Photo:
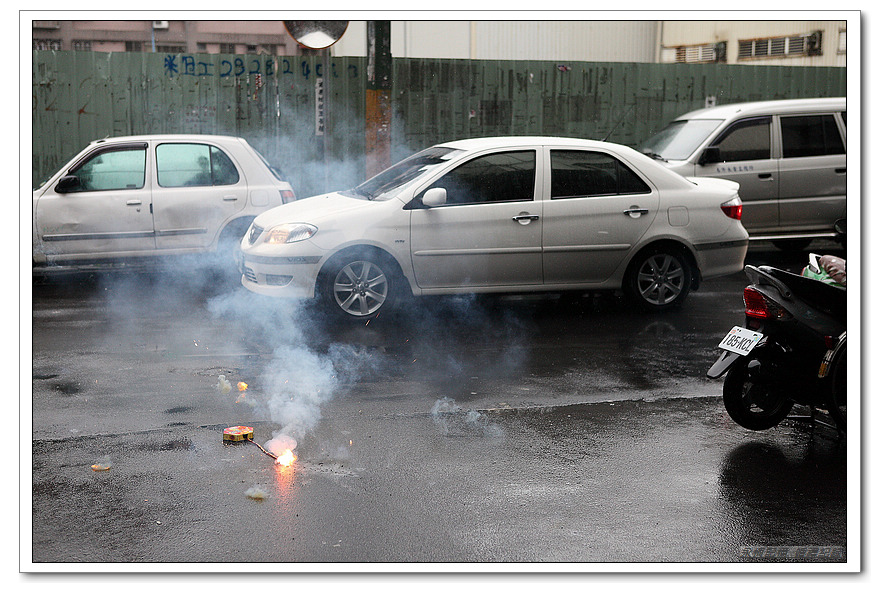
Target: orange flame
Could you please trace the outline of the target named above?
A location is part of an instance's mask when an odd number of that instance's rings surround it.
[[[295,462],[297,458],[291,450],[287,449],[281,454],[277,457],[276,462],[278,464],[285,467],[289,466]]]
[[[238,382],[237,386],[239,391],[242,392],[247,390],[248,388],[248,384],[244,382]]]

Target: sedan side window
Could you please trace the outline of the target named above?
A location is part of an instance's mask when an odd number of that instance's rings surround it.
[[[200,144],[176,144],[162,144],[156,148],[158,184],[163,187],[210,186],[221,185],[233,185],[239,181],[239,173],[229,157],[222,151],[216,147]]]
[[[91,191],[133,189],[144,188],[145,177],[146,150],[142,148],[137,149],[111,150],[103,151],[89,159],[70,173],[79,178],[79,186],[77,191]]]
[[[783,158],[787,158],[845,154],[846,151],[837,125],[833,116],[827,115],[781,117]]]
[[[650,187],[628,167],[612,156],[606,153],[583,151],[551,150],[551,199],[605,195],[650,193]]]
[[[467,204],[534,200],[536,152],[532,150],[495,153],[472,159],[445,175],[430,187],[444,187],[447,192],[447,204]]]
[[[720,149],[721,162],[725,162],[769,159],[771,154],[770,147],[770,117],[755,118],[740,120],[730,125],[712,145]]]

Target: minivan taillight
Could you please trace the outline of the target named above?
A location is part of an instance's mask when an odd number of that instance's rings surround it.
[[[758,319],[769,319],[782,320],[791,317],[790,313],[778,304],[767,298],[757,290],[751,287],[745,287],[743,297],[745,308],[745,313],[747,317]]]
[[[721,208],[725,215],[735,220],[741,220],[742,214],[742,203],[741,198],[737,197],[722,204]]]
[[[280,190],[281,199],[284,204],[295,201],[295,193],[291,190]]]

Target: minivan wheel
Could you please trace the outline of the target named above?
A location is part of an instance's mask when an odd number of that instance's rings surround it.
[[[631,264],[624,279],[624,291],[630,299],[643,308],[650,310],[662,310],[678,306],[683,302],[690,290],[692,281],[692,270],[687,260],[681,252],[670,248],[657,248],[638,254]]]
[[[393,303],[397,288],[397,283],[393,265],[385,258],[369,253],[362,253],[337,260],[328,269],[323,282],[323,294],[325,301],[333,312],[351,319],[369,319],[390,308]]]

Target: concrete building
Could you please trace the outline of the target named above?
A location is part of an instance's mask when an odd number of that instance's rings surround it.
[[[391,55],[398,58],[442,58],[488,60],[554,60],[659,63],[711,63],[806,66],[846,66],[847,21],[779,20],[701,21],[595,20],[567,21],[391,21]],[[33,20],[33,50],[74,50],[104,52],[145,51],[176,53],[299,55],[321,51],[302,48],[288,33],[282,21],[268,20],[252,21],[230,20],[183,21],[73,21]],[[335,56],[365,56],[367,51],[366,21],[351,21],[341,39],[328,50]]]

